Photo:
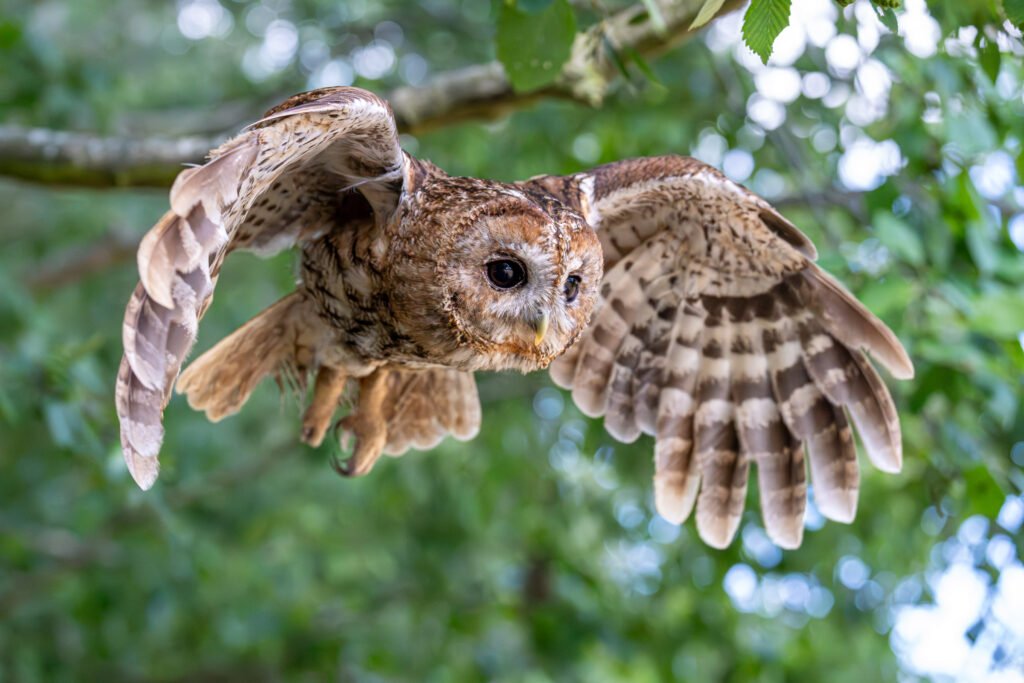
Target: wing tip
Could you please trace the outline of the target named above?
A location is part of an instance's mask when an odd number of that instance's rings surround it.
[[[723,550],[730,546],[736,535],[740,520],[740,516],[732,517],[726,517],[709,513],[702,514],[699,510],[696,519],[696,526],[700,539],[709,546],[718,550]]]
[[[467,442],[476,438],[479,434],[481,430],[481,423],[479,419],[476,419],[472,425],[465,428],[459,428],[453,429],[450,433],[455,440],[461,442]]]
[[[802,542],[804,526],[803,516],[799,517],[776,519],[765,518],[765,530],[770,540],[781,549],[788,550],[794,550],[799,548]]]
[[[655,476],[654,483],[654,492],[655,506],[657,513],[667,521],[676,525],[682,525],[689,517],[693,508],[695,496],[690,494],[685,487],[674,486],[661,477]]]
[[[819,512],[827,519],[838,523],[849,524],[853,522],[856,516],[858,503],[858,489],[835,489],[827,491],[815,488],[815,504]]]
[[[154,456],[142,456],[129,446],[123,445],[123,455],[129,472],[135,482],[141,490],[146,491],[152,488],[159,475],[159,460]]]
[[[873,453],[869,450],[869,457],[877,470],[889,474],[899,474],[902,470],[902,457],[900,453]]]
[[[596,419],[604,416],[606,411],[607,397],[599,395],[592,389],[586,387],[580,384],[575,384],[572,388],[572,395],[573,401],[582,414],[589,418]]]
[[[617,441],[624,444],[630,444],[634,443],[639,439],[643,432],[636,423],[635,419],[627,420],[610,420],[606,417],[604,426],[607,432]]]
[[[893,348],[895,357],[883,360],[880,356],[879,360],[894,378],[900,380],[912,380],[915,376],[915,367],[909,355],[901,343],[897,339]]]

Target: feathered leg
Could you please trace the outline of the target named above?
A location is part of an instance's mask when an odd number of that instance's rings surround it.
[[[379,367],[370,375],[360,379],[359,394],[355,410],[349,415],[339,421],[338,425],[343,431],[340,441],[342,450],[346,450],[350,438],[354,436],[355,444],[351,457],[345,461],[333,460],[332,465],[339,474],[347,477],[364,475],[368,473],[382,454],[387,441],[387,423],[384,412],[384,400],[387,395],[387,384],[388,370]]]

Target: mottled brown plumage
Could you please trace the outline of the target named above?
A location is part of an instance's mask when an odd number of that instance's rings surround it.
[[[736,532],[744,506],[750,463],[756,463],[765,526],[773,540],[788,548],[800,544],[807,488],[806,457],[818,507],[827,518],[849,522],[855,514],[859,473],[849,417],[874,465],[895,472],[902,462],[899,422],[890,396],[864,351],[901,377],[912,377],[912,364],[891,332],[814,263],[815,248],[801,232],[762,200],[697,160],[672,156],[622,161],[567,177],[542,176],[516,185],[451,176],[402,152],[389,106],[371,93],[352,88],[331,88],[295,96],[214,152],[206,165],[182,172],[171,191],[171,209],[144,239],[139,251],[140,282],[126,310],[117,397],[123,451],[132,475],[144,489],[154,484],[163,432],[162,413],[174,384],[214,421],[238,411],[260,379],[271,374],[301,388],[314,376],[312,399],[302,420],[301,439],[318,446],[346,393],[356,405],[339,423],[343,443],[355,438],[352,457],[337,468],[348,475],[367,473],[380,455],[434,447],[447,433],[468,440],[480,429],[480,409],[472,372],[479,370],[537,370],[547,366],[585,414],[603,417],[610,435],[627,443],[646,433],[655,438],[655,499],[660,514],[680,523],[695,509],[698,532],[707,543],[723,548]],[[293,245],[302,249],[298,288],[199,358],[177,379],[226,255],[235,248],[269,254]]]

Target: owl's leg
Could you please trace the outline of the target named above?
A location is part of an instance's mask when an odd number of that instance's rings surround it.
[[[302,425],[301,441],[315,447],[320,445],[329,426],[346,385],[347,375],[339,369],[327,366],[320,366],[315,382],[313,400],[304,413]]]
[[[350,436],[354,436],[356,440],[352,456],[344,462],[336,460],[332,463],[335,470],[343,476],[360,476],[368,473],[381,455],[387,442],[387,426],[383,409],[384,400],[387,394],[387,384],[388,370],[378,369],[366,377],[360,379],[359,394],[355,410],[349,415],[339,421],[339,427],[345,431],[341,437],[342,450],[346,450]]]

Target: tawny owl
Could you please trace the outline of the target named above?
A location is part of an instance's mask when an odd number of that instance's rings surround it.
[[[901,467],[901,433],[894,405],[865,350],[900,379],[913,376],[912,363],[893,333],[814,263],[816,249],[802,233],[762,199],[695,159],[671,156],[620,161],[566,177],[543,176],[513,184],[452,176],[403,152],[389,104],[363,89],[331,88],[294,96],[212,153],[207,164],[181,172],[170,193],[171,209],[145,237],[137,253],[141,279],[126,309],[117,396],[123,454],[137,484],[148,489],[157,477],[163,410],[174,386],[214,421],[236,412],[262,377],[316,378],[300,431],[303,442],[320,445],[349,383],[358,390],[353,409],[339,423],[343,441],[354,438],[353,454],[337,469],[348,476],[368,473],[380,455],[434,447],[446,434],[469,440],[481,427],[474,372],[480,370],[536,371],[550,365],[553,378],[588,416],[602,416],[609,434],[626,443],[653,434],[655,505],[664,518],[681,523],[696,508],[696,526],[703,540],[719,548],[732,541],[743,510],[750,463],[757,464],[764,524],[773,541],[787,548],[800,544],[806,500],[806,456],[818,508],[828,518],[848,523],[855,515],[859,478],[851,419],[873,464],[890,473]],[[270,254],[296,244],[302,251],[297,288],[200,357],[178,378],[226,255],[235,249]]]

